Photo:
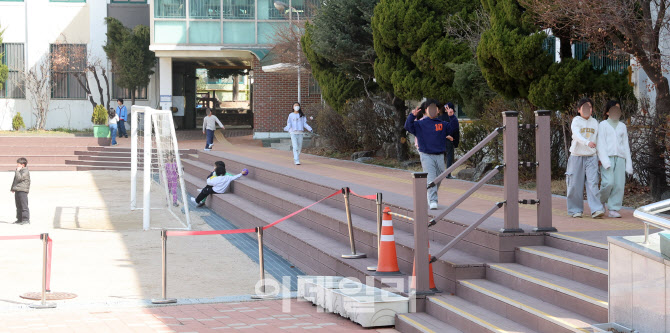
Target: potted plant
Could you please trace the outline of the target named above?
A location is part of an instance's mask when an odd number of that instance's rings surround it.
[[[93,129],[94,137],[99,138],[110,138],[110,132],[109,128],[107,124],[108,118],[108,113],[103,105],[99,104],[95,106],[91,120],[93,124]]]

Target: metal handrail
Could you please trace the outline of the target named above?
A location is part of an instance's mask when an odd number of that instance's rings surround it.
[[[470,157],[480,150],[487,144],[491,141],[499,134],[504,130],[504,126],[497,128],[492,132],[484,139],[455,162],[448,168],[431,182],[427,186],[427,188],[431,188],[441,181],[449,174],[458,168],[462,164],[467,161]]]
[[[645,237],[644,244],[648,244],[649,230],[650,225],[666,230],[670,230],[670,219],[669,219],[656,215],[660,212],[665,211],[670,209],[670,198],[665,200],[661,201],[640,207],[634,211],[634,217],[638,218],[644,222],[644,233]]]

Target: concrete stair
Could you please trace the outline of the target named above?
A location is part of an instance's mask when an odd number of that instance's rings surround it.
[[[0,171],[13,171],[16,167],[16,159],[22,156],[27,158],[29,169],[35,171],[118,170],[130,170],[130,148],[109,147],[97,145],[98,139],[87,137],[0,137]],[[198,154],[196,149],[185,149],[181,151],[183,159],[192,158],[192,154]],[[139,169],[143,168],[143,158],[139,156]]]
[[[539,234],[503,235],[496,233],[502,221],[493,218],[484,223],[433,265],[436,284],[445,293],[427,296],[425,312],[397,315],[396,330],[406,332],[579,332],[596,323],[607,322],[607,251],[599,244],[564,235]],[[354,277],[364,281],[370,274],[365,267],[376,264],[377,242],[374,202],[352,196],[350,200],[357,252],[365,252],[369,258],[352,260],[342,259],[340,255],[349,253],[348,234],[342,196],[337,195],[265,231],[265,243],[309,275],[336,275]],[[211,172],[214,161],[223,160],[229,172],[239,172],[243,167],[250,170],[249,176],[234,182],[229,193],[212,196],[207,203],[212,209],[242,229],[265,225],[314,202],[349,184],[331,179],[311,177],[307,172],[295,178],[295,170],[271,166],[225,153],[207,152],[184,162],[187,190],[192,195],[205,184],[204,178]],[[431,250],[438,249],[452,239],[477,218],[477,214],[457,209],[430,229],[429,234]],[[393,218],[399,268],[405,274],[410,274],[414,254],[412,221]],[[401,214],[412,215],[409,197],[384,193],[384,205]],[[362,194],[374,194],[374,189],[356,185],[353,190]],[[374,285],[380,286],[384,283],[377,277]]]

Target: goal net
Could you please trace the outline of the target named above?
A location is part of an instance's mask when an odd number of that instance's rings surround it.
[[[132,106],[131,112],[131,210],[139,209],[143,210],[143,229],[183,229],[190,230],[191,226],[187,198],[183,176],[183,170],[171,111],[165,110],[156,110],[148,107]],[[142,200],[138,200],[138,190],[141,186]],[[157,217],[152,224],[152,214]],[[166,213],[171,218],[164,218]]]

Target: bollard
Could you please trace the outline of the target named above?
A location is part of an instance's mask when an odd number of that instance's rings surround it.
[[[379,248],[381,236],[382,218],[382,203],[383,205],[382,197],[382,193],[377,193],[376,198],[377,219],[377,223],[378,249],[378,259],[379,257]],[[369,271],[375,271],[377,270],[377,266],[368,266],[367,269]]]
[[[503,233],[521,233],[525,232],[519,226],[519,208],[518,199],[519,195],[518,174],[518,111],[504,111],[503,116],[504,133],[503,142],[503,150],[505,167],[504,176],[504,200],[505,204],[504,209],[504,227],[499,231]]]
[[[355,244],[354,233],[351,215],[349,195],[350,195],[350,189],[347,187],[342,189],[343,196],[344,194],[345,207],[347,218],[349,237],[350,242],[351,254],[343,254],[341,258],[348,259],[353,259],[366,258],[366,254],[362,253],[356,253]]]
[[[51,308],[55,308],[57,304],[53,303],[46,303],[47,275],[48,266],[47,268],[48,258],[48,252],[49,238],[48,233],[44,233],[39,236],[43,243],[43,268],[42,281],[41,300],[40,304],[32,304],[28,307],[38,309]]]
[[[166,244],[167,238],[166,229],[161,230],[162,250],[162,299],[153,299],[150,301],[154,304],[166,304],[175,303],[178,301],[173,298],[167,298],[166,295],[167,284],[166,277],[167,269],[166,267],[167,263]]]
[[[274,296],[266,294],[265,285],[264,262],[263,236],[263,227],[256,227],[255,229],[257,233],[258,237],[259,255],[260,279],[261,285],[261,293],[256,295],[251,296],[252,299],[266,299],[275,298]]]

